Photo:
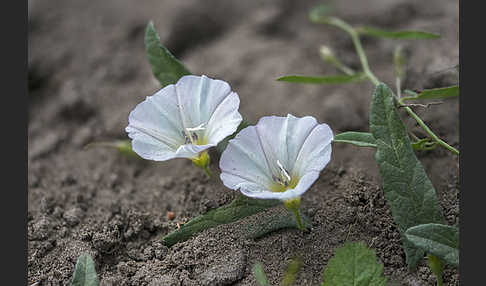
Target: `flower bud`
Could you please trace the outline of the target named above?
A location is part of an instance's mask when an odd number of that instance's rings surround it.
[[[320,54],[321,58],[325,61],[333,61],[335,57],[333,52],[329,47],[325,45],[321,45],[320,48]]]

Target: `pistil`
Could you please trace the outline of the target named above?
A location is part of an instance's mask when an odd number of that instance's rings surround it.
[[[195,127],[189,127],[184,129],[186,130],[181,131],[182,134],[185,139],[185,144],[202,145],[202,142],[200,142],[200,137],[199,137],[197,132],[200,131],[205,130],[205,127],[202,127],[206,124],[204,123],[201,124]]]
[[[276,161],[279,170],[279,174],[277,175],[272,175],[272,179],[276,184],[273,186],[272,191],[277,192],[283,192],[290,188],[294,188],[296,187],[298,182],[298,178],[294,176],[291,176],[287,170],[282,164],[279,160]]]

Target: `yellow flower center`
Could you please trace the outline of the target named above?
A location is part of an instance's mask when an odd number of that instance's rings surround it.
[[[289,189],[292,189],[296,187],[298,183],[299,179],[295,176],[291,176],[291,180],[289,182],[275,181],[275,178],[274,181],[276,183],[272,184],[271,189],[272,192],[283,192]]]
[[[279,174],[277,175],[272,175],[272,178],[274,182],[271,187],[271,191],[274,192],[283,192],[289,189],[292,189],[296,187],[298,183],[299,179],[295,176],[291,176],[287,170],[282,165],[278,159],[277,161],[277,165],[279,169]]]
[[[204,132],[205,127],[202,126],[206,125],[204,123],[192,128],[184,128],[186,129],[182,131],[182,134],[185,139],[184,145],[185,144],[199,145],[203,145],[207,144],[207,139],[205,135],[203,135],[203,130]]]

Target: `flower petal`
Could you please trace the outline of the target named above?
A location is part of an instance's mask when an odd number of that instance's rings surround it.
[[[298,118],[288,113],[287,117],[269,116],[261,118],[256,125],[245,128],[233,139],[229,143],[220,160],[221,178],[224,184],[231,189],[239,190],[246,196],[257,198],[285,200],[301,196],[318,178],[320,172],[330,160],[331,150],[332,132],[327,124],[318,124],[315,118],[309,116]],[[275,184],[281,183],[282,175],[299,179],[294,189],[288,189],[283,192],[275,192]],[[274,179],[276,177],[281,180]]]
[[[188,75],[180,78],[176,85],[177,100],[180,107],[182,121],[185,128],[189,128],[198,126],[202,124],[209,127],[212,127],[208,122],[211,118],[216,116],[219,111],[217,111],[218,107],[223,106],[222,112],[226,115],[233,115],[223,111],[230,110],[240,116],[237,110],[239,106],[239,99],[237,94],[231,92],[229,84],[223,81],[209,78],[204,75],[200,76]],[[218,142],[235,131],[236,127],[231,133],[227,134],[222,138]],[[230,125],[234,125],[233,118],[229,120]],[[231,96],[231,100],[226,99]],[[220,115],[218,119],[222,118]],[[235,125],[238,126],[239,122]],[[229,118],[224,118],[226,120]]]
[[[323,123],[316,126],[311,132],[303,144],[297,156],[295,163],[293,172],[299,176],[302,176],[307,173],[313,171],[320,172],[327,164],[330,160],[332,148],[331,147],[331,142],[333,139],[333,132],[327,124]]]
[[[125,129],[128,133],[129,137],[133,139],[132,146],[133,150],[146,159],[150,159],[160,161],[171,157],[170,153],[174,153],[179,146],[184,143],[184,139],[181,133],[182,127],[180,120],[178,119],[179,113],[175,96],[175,90],[173,84],[162,89],[152,96],[148,96],[144,101],[138,104],[129,116],[129,124]]]
[[[224,184],[229,188],[237,190],[242,184],[248,183],[252,184],[253,188],[259,187],[263,189],[268,189],[273,183],[270,172],[266,163],[264,153],[260,146],[255,126],[249,126],[240,131],[234,138],[230,140],[225,150],[222,154],[220,160],[221,178]]]
[[[234,92],[232,92],[222,100],[219,104],[215,109],[207,123],[207,127],[205,135],[208,139],[208,142],[216,145],[225,138],[230,135],[234,133],[237,129],[242,120],[242,117],[238,110],[240,102],[238,95]]]
[[[145,159],[153,160],[158,161],[163,161],[175,158],[175,154],[174,150],[165,144],[161,144],[161,142],[153,137],[145,133],[140,132],[134,136],[134,140],[132,142],[132,149],[140,156]]]
[[[136,106],[129,116],[129,124],[126,128],[129,137],[133,139],[132,145],[134,151],[144,158],[160,161],[178,157],[195,158],[200,152],[218,144],[222,140],[236,130],[242,119],[238,111],[240,101],[238,95],[231,91],[230,86],[225,81],[211,79],[205,76],[197,76],[189,75],[180,78],[176,85],[168,85]],[[187,131],[199,129],[199,136],[203,136],[200,142],[208,144],[200,145],[186,144]]]
[[[268,162],[273,173],[275,175],[279,174],[279,169],[277,165],[277,160],[291,173],[292,173],[296,159],[306,139],[314,128],[318,125],[317,121],[314,117],[308,116],[298,118],[288,113],[287,117],[270,116],[262,117],[257,124],[258,131]]]
[[[287,144],[287,120],[285,117],[271,116],[261,117],[256,126],[256,130],[258,135],[258,139],[264,154],[265,154],[265,159],[272,176],[279,176],[280,170],[277,161],[279,161],[288,171]]]
[[[293,189],[289,189],[284,192],[280,193],[281,195],[278,199],[285,200],[298,197],[299,197],[309,189],[312,185],[319,177],[320,172],[316,171],[310,171],[300,178],[298,183],[296,187]]]
[[[211,147],[215,146],[214,144],[198,145],[186,144],[180,146],[175,153],[176,153],[174,157],[177,158],[194,158],[198,156],[200,152],[201,152]]]
[[[272,192],[267,191],[267,188],[263,187],[261,184],[253,182],[248,179],[240,177],[236,175],[225,172],[226,173],[221,173],[220,177],[223,182],[225,186],[231,189],[238,190],[238,189],[245,195],[251,197],[259,198],[263,198],[261,194],[265,194],[268,193],[272,194]]]
[[[299,197],[312,186],[313,183],[317,180],[319,176],[319,172],[312,171],[301,177],[297,186],[293,189],[289,189],[283,192],[273,192],[263,188],[259,185],[254,184],[249,182],[239,182],[237,186],[244,195],[250,197],[254,198],[267,199],[278,199],[283,201],[294,198]],[[236,179],[231,177],[232,176],[225,173],[224,180],[231,180]]]

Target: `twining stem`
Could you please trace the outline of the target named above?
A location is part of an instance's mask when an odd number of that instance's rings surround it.
[[[301,201],[300,197],[295,198],[289,199],[283,202],[286,208],[294,214],[297,224],[299,230],[304,231],[306,230],[306,227],[303,225],[299,211],[300,207],[300,203]]]
[[[442,140],[436,135],[430,129],[421,119],[417,114],[415,114],[411,108],[407,106],[404,106],[404,108],[410,116],[414,118],[416,121],[429,136],[440,145],[457,155],[459,155],[459,151]]]
[[[330,24],[342,29],[348,33],[351,37],[357,53],[359,57],[364,72],[368,78],[373,84],[378,85],[379,81],[371,71],[369,67],[366,55],[362,47],[359,37],[358,32],[350,25],[340,19],[334,17],[330,17],[327,22]]]
[[[364,73],[366,74],[368,78],[375,86],[379,84],[379,81],[370,69],[368,63],[367,58],[361,45],[361,43],[358,35],[355,31],[351,36],[357,52],[361,62],[363,69]]]
[[[413,140],[414,138],[414,141],[418,141],[421,139],[417,137],[412,131],[408,130],[408,132],[410,136],[410,138],[411,136]]]
[[[362,66],[364,72],[367,77],[374,85],[378,85],[379,81],[373,73],[369,67],[368,61],[365,53],[362,47],[358,32],[350,25],[338,18],[330,17],[326,22],[331,25],[338,27],[347,32],[351,37]],[[400,105],[403,106],[410,116],[412,116],[430,137],[440,145],[457,155],[459,155],[459,151],[442,140],[430,130],[430,128],[407,106]],[[397,81],[398,88],[400,88],[400,81]]]
[[[327,46],[321,46],[320,53],[321,51],[321,57],[323,61],[328,62],[332,64],[344,73],[351,76],[355,74],[355,71],[342,63],[333,53]]]
[[[427,263],[429,267],[435,275],[437,279],[437,286],[443,286],[443,279],[442,279],[444,267],[445,267],[445,263],[442,261],[437,257],[431,254],[427,254]]]
[[[444,286],[443,281],[441,276],[437,276],[437,286],[443,286],[443,284]]]
[[[348,67],[335,58],[331,61],[334,65],[344,73],[351,76],[352,75],[356,74],[355,73],[352,69]]]
[[[304,231],[305,229],[304,225],[303,224],[299,213],[299,209],[296,209],[292,210],[292,211],[296,219],[297,225],[299,230]]]

